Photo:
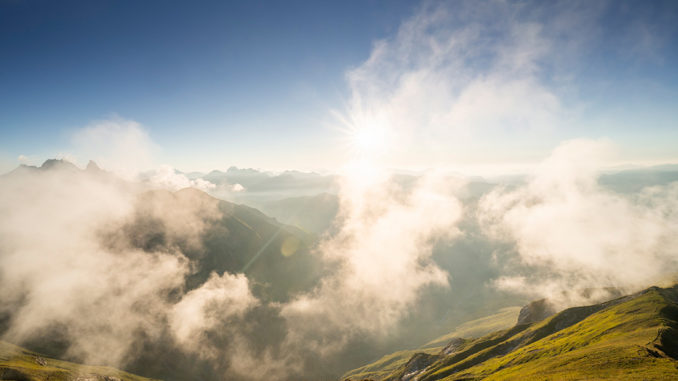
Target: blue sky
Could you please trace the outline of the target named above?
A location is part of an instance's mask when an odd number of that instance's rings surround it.
[[[678,67],[677,4],[673,2],[584,2],[580,3],[478,2],[417,3],[405,1],[279,2],[49,1],[0,0],[0,157],[3,171],[17,165],[20,154],[34,164],[52,156],[78,152],[72,141],[78,130],[108,119],[132,120],[140,124],[152,143],[157,161],[190,171],[235,166],[270,168],[331,169],[339,167],[347,154],[337,114],[352,119],[365,111],[391,122],[399,112],[415,114],[432,103],[420,94],[443,94],[443,101],[413,125],[397,127],[399,136],[410,130],[439,131],[431,134],[414,133],[417,147],[402,146],[388,165],[418,168],[445,165],[537,160],[561,141],[580,137],[610,139],[621,147],[621,161],[654,162],[678,159]],[[403,53],[433,60],[440,58],[419,46],[431,40],[459,41],[462,35],[469,43],[463,49],[449,52],[448,66],[437,67],[400,59]],[[416,94],[404,93],[403,79],[423,71],[431,78],[471,78],[445,83],[445,89],[430,89],[423,85]],[[497,99],[479,108],[483,111],[498,106],[497,117],[480,120],[469,116],[468,99],[475,105],[488,99],[487,92],[496,91]],[[422,41],[408,41],[406,27],[430,18],[435,20],[415,36]],[[535,97],[535,113],[529,112],[530,102],[504,104],[503,98]],[[522,60],[509,70],[503,66],[505,55]],[[393,108],[401,98],[418,109]],[[438,146],[428,150],[428,142],[422,135],[433,135]],[[386,45],[384,58],[374,56],[378,44]],[[458,124],[473,132],[459,134]],[[520,45],[528,38],[535,38],[535,44]],[[442,118],[444,126],[427,124]],[[461,61],[456,58],[468,55],[476,58]],[[350,132],[366,126],[349,126]],[[350,80],[359,71],[363,77]],[[515,126],[522,123],[539,128]]]

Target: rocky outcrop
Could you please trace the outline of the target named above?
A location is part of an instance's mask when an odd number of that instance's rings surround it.
[[[517,321],[517,325],[528,324],[536,322],[541,321],[555,314],[556,311],[552,304],[546,299],[542,299],[540,300],[534,301],[523,307],[520,311],[519,316]]]
[[[442,349],[441,354],[444,355],[448,355],[457,352],[466,341],[465,339],[456,337],[458,338],[454,338]]]
[[[424,371],[427,367],[439,359],[440,356],[423,353],[415,353],[410,359],[407,363],[404,368],[403,375],[399,380],[406,381],[415,379],[415,376],[419,374]]]

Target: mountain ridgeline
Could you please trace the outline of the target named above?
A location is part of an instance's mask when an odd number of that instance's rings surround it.
[[[410,380],[415,381],[452,380],[579,380],[605,379],[616,380],[673,380],[678,378],[678,286],[667,288],[652,287],[641,292],[593,305],[570,308],[536,322],[527,317],[550,315],[543,300],[524,308],[516,325],[478,337],[454,337],[443,346],[441,340],[433,340],[438,346],[426,346],[408,352],[408,357],[388,355],[393,361],[378,361],[346,373],[343,378],[350,380]]]
[[[117,237],[110,237],[109,242],[131,242],[133,246],[150,252],[175,246],[194,263],[195,270],[187,280],[187,290],[192,289],[204,283],[212,272],[245,273],[256,282],[258,295],[267,300],[283,301],[298,292],[311,290],[321,273],[320,262],[310,254],[309,247],[314,239],[312,235],[292,226],[282,224],[253,208],[216,199],[199,190],[186,188],[176,192],[153,190],[142,193],[138,201],[136,218],[123,227],[120,232],[126,236],[121,240]],[[197,206],[199,214],[209,216],[211,212],[214,218],[208,218],[197,242],[186,240],[177,240],[167,234],[167,229],[162,218],[156,216],[155,211],[173,208],[179,216]]]

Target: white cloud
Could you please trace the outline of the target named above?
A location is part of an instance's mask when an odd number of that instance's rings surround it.
[[[0,248],[0,298],[3,302],[2,310],[11,311],[13,317],[3,338],[18,343],[34,337],[55,324],[63,325],[63,335],[72,341],[67,354],[89,362],[119,364],[135,339],[135,330],[144,329],[151,338],[158,333],[157,317],[166,308],[164,296],[169,290],[180,286],[188,267],[181,256],[166,252],[145,253],[135,249],[116,250],[103,243],[102,234],[112,227],[123,223],[133,214],[135,195],[119,183],[107,181],[103,178],[92,179],[80,173],[53,169],[48,172],[18,174],[4,179],[0,191],[0,209],[3,217],[0,221],[0,237],[3,244]]]
[[[176,339],[183,348],[190,350],[212,359],[216,359],[220,357],[217,349],[204,343],[201,338],[205,331],[215,328],[224,321],[234,316],[242,316],[246,311],[259,303],[249,290],[248,279],[243,275],[231,275],[226,273],[220,276],[213,272],[209,279],[197,289],[191,291],[184,295],[178,303],[173,306],[170,315],[170,326]]]
[[[560,126],[567,117],[560,97],[552,85],[548,84],[543,65],[555,54],[552,36],[544,31],[544,26],[536,22],[523,20],[516,6],[506,3],[492,3],[492,7],[460,3],[429,5],[403,24],[395,37],[376,42],[369,60],[348,72],[347,77],[351,91],[348,109],[340,118],[348,130],[385,129],[390,151],[378,157],[387,165],[428,166],[439,163],[450,165],[479,157],[468,147],[494,147],[500,142],[504,150],[526,137],[547,135]]]
[[[67,356],[90,363],[116,365],[123,365],[141,330],[151,340],[160,336],[168,314],[175,307],[169,294],[183,288],[185,278],[192,270],[180,247],[196,250],[202,244],[200,238],[208,222],[221,217],[216,200],[202,193],[188,190],[172,193],[162,191],[146,192],[140,187],[105,176],[57,168],[46,171],[17,173],[3,179],[0,188],[0,297],[0,313],[12,312],[3,339],[18,343],[37,338],[56,326],[69,343]],[[166,243],[143,251],[132,239],[144,233],[143,229],[153,229]],[[227,278],[222,282],[215,278],[205,286],[223,285]],[[246,298],[236,286],[236,296]]]
[[[204,191],[208,191],[214,189],[216,185],[206,180],[200,178],[190,179],[185,175],[181,173],[177,173],[174,168],[168,165],[162,165],[155,169],[148,178],[148,180],[152,185],[172,190],[178,190],[190,187]]]
[[[323,355],[330,355],[358,335],[385,335],[408,313],[408,309],[416,303],[420,291],[427,286],[448,286],[447,274],[431,261],[433,244],[439,240],[452,238],[459,233],[455,226],[461,215],[461,205],[450,193],[454,185],[434,176],[423,179],[410,191],[402,191],[392,182],[357,184],[348,179],[341,192],[340,231],[320,244],[319,250],[326,260],[337,265],[336,271],[324,278],[317,289],[283,306],[282,314],[289,324],[288,345],[301,345]]]
[[[534,267],[533,278],[502,278],[498,284],[507,288],[550,297],[565,304],[582,303],[581,291],[592,288],[618,287],[625,291],[632,291],[654,284],[678,269],[678,196],[678,183],[646,189],[637,196],[621,195],[601,187],[597,181],[600,170],[611,157],[612,147],[607,141],[578,140],[563,143],[544,161],[528,184],[514,189],[496,190],[481,200],[482,222],[494,236],[514,242],[523,262]]]
[[[76,157],[82,160],[94,160],[103,168],[112,171],[128,179],[134,178],[137,174],[154,166],[154,153],[156,146],[141,125],[135,121],[117,118],[96,122],[75,132],[72,137]]]

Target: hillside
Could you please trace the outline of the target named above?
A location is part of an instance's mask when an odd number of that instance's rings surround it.
[[[677,379],[678,375],[678,285],[670,288],[654,287],[638,293],[595,305],[570,308],[540,322],[517,325],[509,329],[497,331],[479,338],[452,339],[447,347],[432,353],[434,348],[412,354],[409,360],[388,374],[361,374],[354,371],[346,374],[346,378],[358,380],[370,375],[373,379],[430,381],[435,380],[507,380],[511,379],[530,380],[588,380],[592,379],[659,380]]]
[[[0,380],[30,381],[35,380],[66,380],[111,381],[141,381],[150,379],[108,367],[84,365],[47,358],[39,354],[0,340]]]
[[[92,310],[88,303],[63,313],[60,303],[51,313],[41,312],[39,329],[32,327],[17,338],[6,333],[29,320],[20,314],[31,301],[29,291],[9,286],[8,270],[16,267],[4,264],[0,278],[4,281],[0,301],[0,334],[11,342],[53,358],[76,362],[86,362],[83,352],[68,351],[79,342],[91,343],[96,335],[105,336],[92,351],[99,357],[94,363],[118,366],[130,372],[152,378],[190,380],[221,380],[230,364],[221,361],[218,368],[176,342],[166,315],[172,314],[171,308],[188,293],[203,286],[212,275],[244,274],[247,278],[247,288],[262,305],[248,311],[247,319],[226,322],[229,328],[247,330],[246,340],[259,352],[284,340],[284,320],[280,319],[277,304],[313,288],[323,272],[321,259],[310,250],[316,237],[295,227],[283,224],[254,208],[217,199],[197,189],[186,188],[178,191],[155,189],[121,179],[92,165],[83,170],[64,160],[51,160],[39,167],[22,166],[13,172],[0,177],[0,187],[20,219],[35,210],[36,222],[25,228],[30,242],[45,243],[43,216],[60,215],[71,216],[76,206],[91,205],[77,218],[73,217],[71,226],[86,226],[82,234],[74,238],[66,224],[53,224],[52,228],[59,233],[53,237],[70,237],[77,242],[83,241],[97,249],[71,252],[94,263],[71,278],[78,279],[97,271],[104,265],[125,264],[121,259],[133,255],[137,261],[156,259],[161,252],[165,259],[178,257],[185,266],[169,272],[175,281],[170,287],[157,289],[153,282],[153,293],[135,302],[130,314],[143,314],[143,327],[120,332],[132,332],[122,345],[125,352],[117,359],[102,358],[107,349],[118,348],[116,338],[108,329],[128,322],[126,314],[113,321],[92,317],[103,310],[117,312],[111,304],[123,300],[119,293],[136,293],[138,289],[127,285],[147,282],[144,277],[153,275],[151,266],[139,276],[132,276],[130,268],[103,270],[97,279],[100,295],[95,298],[98,307]],[[61,275],[78,268],[72,260],[58,271],[44,263],[54,254],[48,250],[35,250],[35,255],[27,265],[27,269],[50,268],[50,274],[57,284],[68,284]],[[104,214],[100,205],[106,202],[104,196],[119,199],[120,215]],[[76,299],[76,290],[88,294],[92,286],[84,283],[49,299]],[[159,308],[151,312],[139,307],[141,301],[158,303]],[[213,344],[226,355],[232,350],[227,341]],[[75,324],[96,324],[80,336]],[[7,259],[13,253],[6,245],[0,248],[0,258]],[[93,222],[83,223],[95,213],[103,213]],[[35,368],[41,372],[37,379],[44,379],[45,367]],[[5,229],[2,242],[11,241]],[[45,277],[32,278],[39,286]],[[127,282],[125,287],[115,287],[122,280]],[[105,276],[107,272],[116,273],[111,279]],[[41,200],[40,207],[33,207],[37,199]],[[145,333],[152,327],[154,334]],[[34,229],[39,223],[42,230]]]
[[[330,228],[338,212],[339,206],[339,201],[337,196],[329,193],[322,193],[312,196],[303,196],[288,198],[266,202],[261,204],[261,210],[268,215],[272,216],[287,224],[297,226],[303,230],[317,234],[325,232]]]
[[[310,290],[315,284],[321,272],[319,259],[311,254],[309,249],[317,237],[296,227],[284,224],[252,207],[217,199],[202,191],[192,188],[185,188],[178,191],[155,189],[122,180],[112,173],[101,170],[92,161],[84,171],[66,160],[49,159],[39,167],[21,165],[13,171],[0,177],[0,184],[11,193],[23,193],[21,186],[42,187],[53,190],[61,189],[63,183],[77,184],[72,187],[78,189],[92,186],[113,187],[133,199],[133,218],[109,232],[102,234],[104,246],[113,250],[133,248],[149,252],[161,250],[170,251],[178,249],[191,261],[195,270],[187,280],[187,289],[196,288],[206,281],[211,272],[224,273],[245,273],[255,284],[258,296],[277,301],[286,300],[296,293]]]
[[[147,192],[141,195],[138,204],[139,217],[124,228],[128,239],[137,247],[149,251],[164,247],[178,246],[192,261],[197,271],[187,279],[188,288],[192,289],[204,283],[211,272],[245,273],[256,283],[258,295],[278,301],[286,300],[297,292],[311,289],[320,274],[320,260],[311,254],[309,249],[315,237],[295,227],[283,224],[254,208],[214,198],[199,190],[187,188],[176,192],[157,190]],[[197,212],[204,216],[212,213],[215,218],[203,220],[204,226],[198,242],[170,240],[166,232],[169,220],[179,231],[182,227],[180,217]],[[173,210],[173,215],[167,218],[167,210]]]
[[[463,337],[470,338],[475,337],[479,337],[494,331],[511,327],[515,322],[518,316],[521,307],[508,307],[502,309],[496,314],[469,321],[458,326],[452,332],[434,339],[422,346],[416,349],[398,351],[387,355],[374,362],[348,372],[342,378],[361,379],[377,379],[387,377],[392,373],[403,367],[408,361],[414,357],[422,357],[414,355],[423,353],[429,355],[434,355],[442,351],[447,344],[453,339]]]

